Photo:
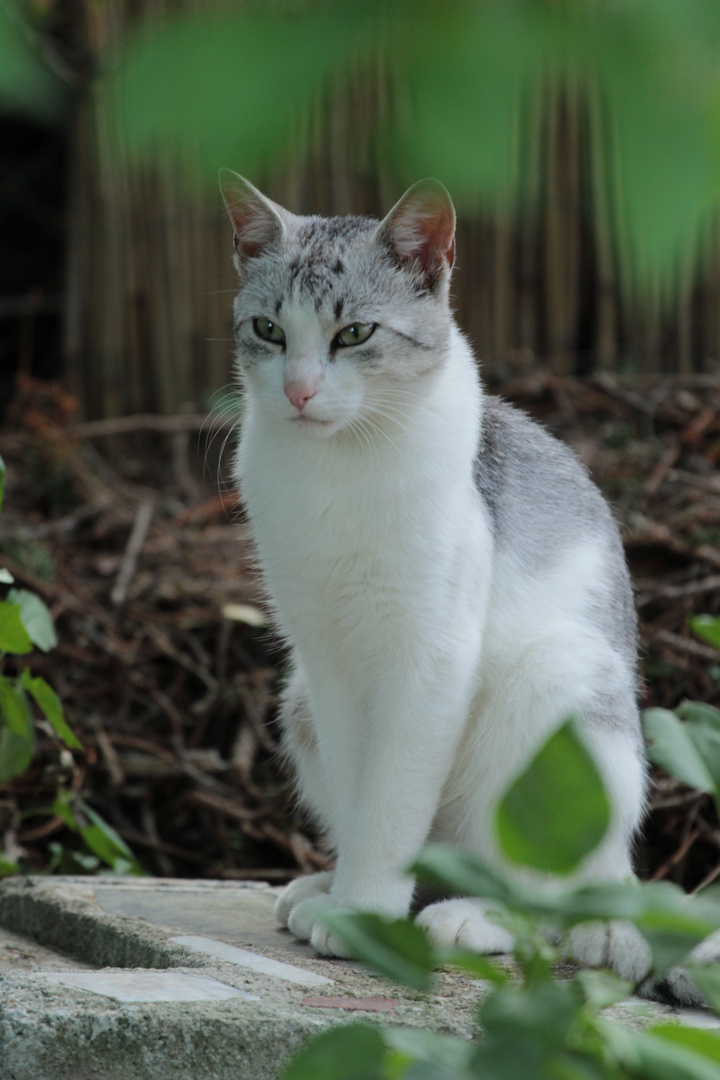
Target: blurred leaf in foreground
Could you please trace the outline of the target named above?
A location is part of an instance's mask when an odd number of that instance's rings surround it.
[[[720,5],[710,0],[637,0],[624,4],[601,4],[588,0],[565,4],[463,0],[338,0],[301,6],[277,0],[270,8],[257,5],[177,13],[131,32],[112,69],[103,100],[122,119],[122,145],[134,160],[155,160],[163,149],[178,153],[190,172],[209,187],[223,164],[250,175],[286,164],[298,148],[298,132],[312,105],[352,81],[380,79],[388,88],[389,111],[375,133],[377,154],[395,169],[399,187],[424,175],[436,175],[449,184],[460,206],[489,202],[512,210],[531,179],[526,148],[536,140],[548,100],[559,92],[569,92],[601,122],[590,131],[610,169],[605,177],[628,279],[648,285],[672,277],[684,260],[698,253],[701,234],[717,204],[720,169]]]
[[[61,98],[59,82],[41,57],[37,42],[25,17],[26,5],[17,0],[0,0],[0,112],[33,114],[45,118],[54,116]]]
[[[540,870],[558,874],[570,874],[603,838],[610,820],[610,806],[600,775],[573,722],[569,720],[549,738],[522,774],[514,782],[502,798],[496,814],[496,828],[501,850],[513,862]]]

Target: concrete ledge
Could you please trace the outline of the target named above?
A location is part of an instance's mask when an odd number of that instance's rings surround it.
[[[487,991],[485,984],[456,971],[439,972],[431,994],[419,994],[374,975],[353,961],[324,960],[275,924],[272,911],[277,890],[264,884],[104,877],[10,879],[0,883],[0,1078],[6,1080],[271,1080],[310,1035],[349,1020],[418,1027],[470,1039],[476,1032],[477,1004]],[[677,1014],[667,1008],[633,1000],[614,1007],[607,1013],[635,1028],[667,1017],[702,1026],[719,1026],[710,1014]]]
[[[312,1017],[294,1017],[266,1005],[261,1011],[245,1003],[226,1002],[138,1005],[120,1005],[85,993],[42,989],[25,977],[10,991],[0,982],[3,1002],[0,1012],[0,1056],[3,1080],[166,1080],[265,1080],[276,1076],[279,1068],[319,1026]]]
[[[93,879],[75,880],[39,878],[10,878],[0,884],[0,925],[37,942],[78,958],[96,966],[165,968],[182,964],[189,967],[197,962],[189,952],[168,942],[167,937],[139,919],[120,918],[102,913],[94,902],[96,893],[86,882]]]

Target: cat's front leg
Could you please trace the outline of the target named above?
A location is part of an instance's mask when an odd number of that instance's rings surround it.
[[[376,695],[350,730],[318,725],[320,749],[326,769],[335,769],[329,783],[337,810],[336,831],[338,856],[334,877],[328,894],[300,900],[290,913],[286,924],[296,936],[308,939],[321,954],[347,956],[348,951],[317,915],[321,907],[345,910],[367,910],[389,917],[405,917],[409,911],[415,880],[404,871],[427,840],[468,714],[471,691],[472,667],[446,654],[442,657],[423,657],[423,662],[399,672],[391,691]]]

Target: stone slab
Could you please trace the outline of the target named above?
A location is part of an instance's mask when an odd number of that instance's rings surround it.
[[[207,976],[176,971],[130,971],[105,969],[100,971],[74,971],[44,972],[37,975],[39,985],[50,982],[104,996],[122,1002],[161,1002],[224,1001],[236,998],[259,1001],[258,997]]]
[[[187,947],[204,955],[227,961],[250,970],[270,975],[303,986],[333,985],[334,980],[294,965],[289,965],[254,952],[237,948],[231,945],[202,936],[188,935],[182,935],[171,938],[173,942]]]
[[[356,962],[324,959],[277,926],[271,914],[278,890],[264,884],[105,877],[12,878],[0,883],[0,1080],[272,1080],[309,1035],[349,1020],[418,1027],[468,1038],[475,1036],[477,1006],[488,986],[459,972],[439,971],[432,992],[420,995],[373,974]],[[691,1014],[679,1017],[665,1007],[634,1001],[613,1008],[614,1015],[635,1028],[671,1015],[693,1024]]]

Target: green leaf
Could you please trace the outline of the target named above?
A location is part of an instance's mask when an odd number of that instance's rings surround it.
[[[420,928],[408,920],[390,920],[371,913],[353,913],[337,911],[318,905],[315,918],[328,927],[350,946],[355,956],[391,978],[420,990],[429,990],[434,963],[431,949],[427,938]]]
[[[698,989],[714,1011],[720,1015],[720,964],[716,963],[708,964],[703,964],[690,960],[684,965]]]
[[[575,980],[582,990],[587,1003],[597,1009],[602,1009],[625,999],[631,995],[634,988],[633,984],[610,971],[604,970],[581,970],[575,975]]]
[[[28,740],[31,733],[30,723],[31,723],[26,701],[23,694],[17,690],[11,681],[0,675],[0,718],[15,735]]]
[[[476,1049],[472,1063],[472,1073],[480,1080],[539,1080],[554,1075],[545,1068],[548,1056],[548,1046],[541,1041],[528,1037],[521,1037],[508,1039],[504,1036],[486,1037]]]
[[[0,879],[4,877],[8,877],[18,873],[19,871],[19,865],[7,859],[0,853]]]
[[[441,950],[435,950],[435,958],[438,965],[458,967],[474,976],[499,985],[504,985],[508,981],[509,975],[488,957],[462,948],[455,947]]]
[[[718,790],[715,782],[693,739],[691,731],[669,710],[656,708],[647,710],[643,714],[643,722],[648,744],[648,755],[652,761],[673,776],[690,786],[717,796]]]
[[[420,855],[410,867],[408,872],[430,884],[460,895],[480,897],[510,904],[518,895],[508,875],[484,862],[461,848],[442,844],[429,844],[422,851]]]
[[[617,1024],[600,1021],[597,1026],[602,1033],[615,1061],[639,1080],[718,1080],[719,1075],[717,1065],[700,1047],[707,1049],[707,1041],[702,1037],[710,1032],[697,1032],[698,1039],[689,1038],[687,1045],[684,1037],[670,1033],[670,1028],[677,1029],[679,1025],[667,1025],[657,1026],[644,1032],[630,1031]]]
[[[82,749],[82,744],[73,733],[65,721],[61,703],[54,691],[42,677],[32,677],[28,668],[24,669],[21,678],[22,685],[33,698],[57,734],[62,739],[66,746],[72,749]]]
[[[71,801],[73,797],[69,792],[61,790],[53,805],[52,810],[53,814],[61,818],[72,831],[78,832],[80,828],[73,811]]]
[[[599,919],[619,919],[633,921],[651,945],[656,971],[660,972],[686,955],[689,950],[720,926],[720,899],[712,888],[694,897],[687,897],[680,888],[666,881],[641,885],[635,881],[561,887],[559,883],[553,890],[539,890],[536,885],[524,883],[508,871],[489,867],[480,860],[461,850],[432,844],[424,849],[412,869],[419,877],[458,893],[498,899],[510,910],[535,919],[545,926],[565,930],[579,923]]]
[[[22,621],[20,610],[17,604],[6,601],[0,601],[0,652],[8,652],[18,655],[23,655],[32,651],[33,646],[32,641]]]
[[[707,726],[720,733],[720,709],[703,702],[689,701],[683,701],[675,710],[676,715],[682,720],[692,724]]]
[[[403,64],[413,102],[413,124],[392,129],[392,143],[383,150],[392,154],[407,176],[438,175],[451,187],[456,198],[495,204],[512,200],[517,183],[512,168],[519,137],[522,100],[542,53],[539,40],[547,20],[543,13],[526,6],[519,10],[516,5],[465,4],[441,13],[432,5],[420,6],[397,32],[396,58]]]
[[[46,653],[58,644],[51,615],[43,601],[34,593],[21,589],[10,589],[7,598],[8,602],[18,605],[22,622],[32,642]]]
[[[108,866],[113,867],[118,859],[125,860],[131,864],[133,874],[141,875],[142,871],[133,854],[119,834],[100,815],[84,802],[80,802],[79,807],[92,823],[88,826],[81,826],[79,831],[83,840],[91,851],[102,859]]]
[[[667,1024],[654,1026],[649,1029],[648,1034],[693,1051],[713,1061],[720,1063],[720,1035],[715,1031],[697,1028],[680,1024]]]
[[[406,1057],[398,1054],[389,1056],[387,1067],[384,1075],[392,1080],[446,1080],[475,1080],[475,1074],[465,1070],[460,1071],[454,1066],[434,1061],[419,1060],[409,1064]]]
[[[562,982],[549,979],[530,985],[506,986],[496,990],[482,1003],[480,1010],[480,1020],[487,1034],[510,1042],[529,1038],[550,1046],[561,1046],[570,1028],[585,1003],[580,988],[574,981]]]
[[[715,616],[705,615],[701,614],[690,619],[689,625],[693,632],[702,640],[714,647],[720,650],[720,618]]]
[[[28,25],[24,25],[21,6],[11,0],[0,5],[0,108],[5,111],[35,114],[48,118],[55,114],[62,96],[62,87],[59,81],[42,61],[39,48],[33,49]],[[2,485],[0,476],[0,505],[2,500]]]
[[[585,1054],[572,1051],[566,1051],[552,1056],[550,1065],[545,1071],[545,1075],[553,1080],[627,1080],[627,1075],[610,1065],[610,1072],[604,1063],[594,1058],[590,1058]]]
[[[659,930],[648,924],[650,920],[638,920],[638,926],[651,949],[653,972],[656,977],[662,978],[668,970],[681,962],[685,962],[692,951],[703,939],[705,935],[681,927],[676,930],[673,925],[672,920],[668,919],[665,926]]]
[[[17,734],[8,727],[3,727],[0,731],[0,783],[5,783],[14,777],[22,774],[28,767],[32,760],[34,752],[34,736],[24,737]]]
[[[472,1042],[456,1037],[441,1034],[419,1028],[397,1027],[383,1029],[383,1036],[386,1046],[404,1055],[426,1062],[443,1065],[451,1071],[451,1076],[457,1080],[461,1080],[460,1073],[468,1068],[475,1049]]]
[[[557,874],[570,874],[603,838],[610,820],[610,806],[597,767],[577,732],[573,721],[568,721],[550,737],[521,776],[513,783],[500,802],[496,816],[496,829],[501,849],[512,862]]]
[[[281,5],[270,13],[257,9],[190,12],[170,15],[127,36],[117,68],[110,76],[102,102],[124,124],[123,141],[133,159],[156,158],[158,147],[172,148],[196,177],[215,183],[219,164],[241,164],[246,176],[258,172],[267,159],[285,159],[291,151],[302,107],[318,94],[332,72],[345,69],[345,43],[353,42],[353,64],[371,56],[378,40],[371,32],[373,4],[342,3],[290,12]]]
[[[380,1028],[354,1023],[324,1033],[313,1039],[300,1051],[282,1073],[279,1080],[385,1080],[386,1074],[384,1066],[386,1049]]]

